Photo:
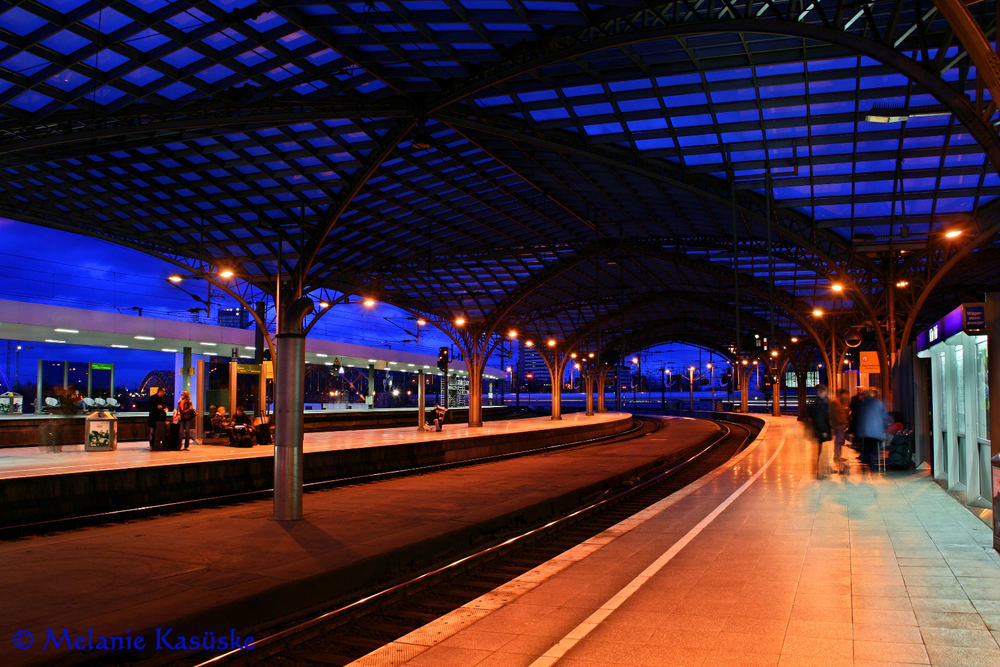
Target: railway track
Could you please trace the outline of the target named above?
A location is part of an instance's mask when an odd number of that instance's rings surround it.
[[[486,593],[684,487],[726,461],[745,447],[757,432],[751,427],[729,422],[720,422],[725,431],[721,436],[686,457],[683,461],[649,473],[642,479],[626,485],[588,504],[544,524],[507,537],[503,541],[384,589],[284,625],[257,639],[250,650],[238,650],[212,655],[205,653],[191,657],[189,663],[201,666],[238,664],[299,665],[338,665],[347,664]]]

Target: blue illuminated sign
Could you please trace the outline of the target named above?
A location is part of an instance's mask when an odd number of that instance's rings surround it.
[[[986,321],[985,304],[964,304],[964,321],[963,330],[969,335],[981,334],[986,332]]]

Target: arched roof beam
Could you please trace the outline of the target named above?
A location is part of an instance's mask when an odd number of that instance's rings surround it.
[[[194,131],[199,138],[202,130],[227,129],[238,131],[253,128],[277,127],[300,123],[321,122],[336,118],[363,119],[417,117],[412,107],[404,104],[338,100],[328,102],[296,103],[285,104],[270,102],[247,106],[220,105],[215,103],[189,106],[175,112],[123,111],[116,114],[102,115],[81,111],[49,116],[41,123],[27,125],[19,121],[0,122],[0,156],[87,142],[87,154],[93,153],[93,141],[135,136],[154,138],[159,143],[182,140]]]
[[[650,160],[633,153],[594,144],[567,132],[545,132],[517,125],[514,119],[497,117],[486,118],[488,122],[472,119],[462,114],[436,113],[434,119],[454,127],[464,127],[501,137],[509,140],[533,145],[601,163],[613,169],[636,174],[671,187],[679,189],[727,206],[732,202],[729,187],[717,180],[688,173],[680,167],[667,162]],[[818,229],[811,219],[792,211],[782,210],[781,215],[785,221],[794,223],[800,232],[785,225],[777,225],[777,231],[792,243],[808,249],[832,271],[839,264],[834,253],[849,256],[852,251],[850,243],[835,234]],[[764,196],[743,190],[736,204],[739,212],[762,223],[766,222]],[[823,239],[825,247],[819,246],[818,239]]]
[[[863,35],[881,33],[877,25],[867,25],[867,12],[860,12],[858,33],[832,27],[839,19],[840,3],[835,7],[839,17],[825,16],[823,5],[814,2],[802,17],[819,16],[823,23],[804,23],[786,18],[780,11],[794,12],[795,3],[725,3],[725,11],[733,18],[722,18],[719,14],[720,6],[714,3],[697,4],[671,2],[630,12],[616,13],[600,22],[573,32],[561,32],[550,39],[540,40],[516,51],[508,61],[488,68],[463,81],[463,85],[436,97],[428,113],[440,111],[489,88],[547,66],[599,51],[655,40],[718,33],[755,33],[797,37],[842,46],[872,58],[894,69],[923,87],[953,114],[977,140],[996,170],[1000,171],[1000,138],[994,128],[977,110],[970,100],[936,73],[900,52],[898,45],[876,41]]]
[[[325,219],[311,237],[303,253],[302,278],[306,282],[318,254],[331,232],[354,198],[382,164],[417,123],[412,118],[401,122],[384,137],[377,149],[368,155],[362,168],[358,169],[338,195],[335,203],[326,213]]]

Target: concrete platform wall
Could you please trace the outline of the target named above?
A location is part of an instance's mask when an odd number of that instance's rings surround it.
[[[271,489],[273,482],[273,458],[269,453],[258,457],[8,479],[0,480],[0,504],[3,508],[0,525],[8,526],[228,494]],[[392,471],[440,463],[453,463],[488,455],[510,454],[535,448],[621,432],[631,427],[632,419],[627,416],[617,420],[564,428],[433,440],[404,444],[306,453],[304,459],[304,482],[310,482]]]

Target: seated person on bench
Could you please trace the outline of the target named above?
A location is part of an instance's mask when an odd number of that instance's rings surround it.
[[[231,437],[233,439],[245,440],[249,439],[251,446],[255,442],[255,435],[252,428],[252,420],[250,416],[246,414],[242,405],[238,405],[232,418],[231,422],[232,426]]]
[[[211,419],[211,425],[212,431],[220,437],[224,437],[228,436],[231,441],[233,422],[226,413],[225,407],[220,406]]]

